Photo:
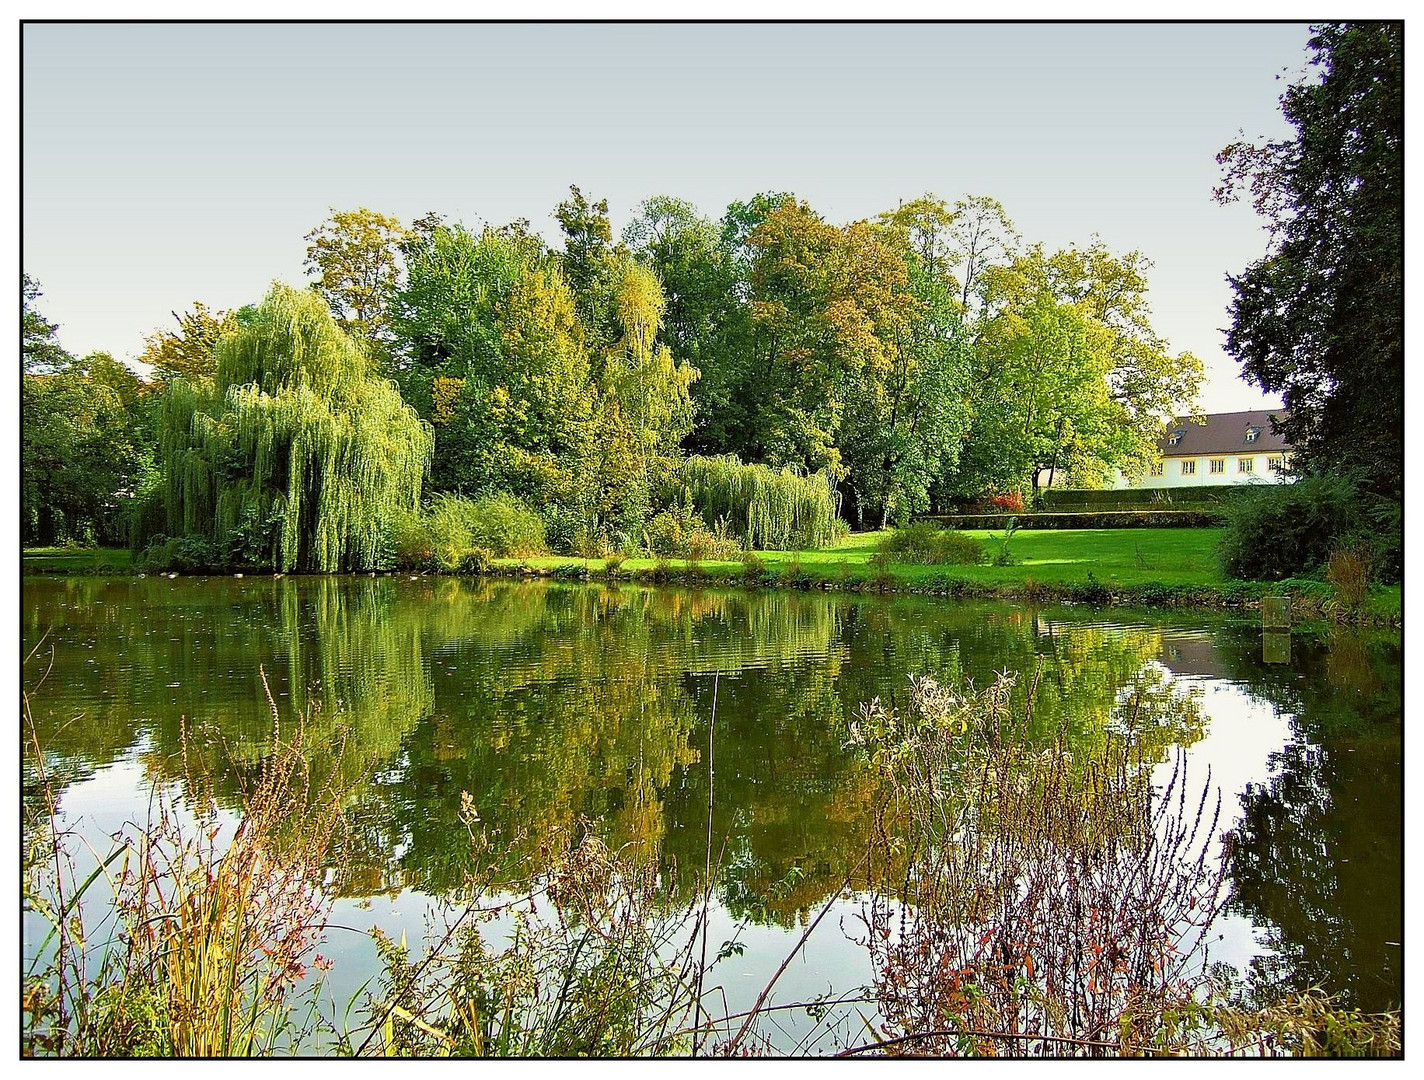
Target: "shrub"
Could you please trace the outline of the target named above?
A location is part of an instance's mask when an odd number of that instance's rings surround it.
[[[738,543],[731,537],[725,519],[719,521],[715,531],[709,531],[701,517],[691,505],[685,503],[653,515],[644,530],[645,543],[651,556],[682,557],[694,561],[705,559],[728,560],[735,558],[740,550]]]
[[[387,519],[385,548],[388,555],[389,565],[397,569],[410,570],[435,569],[434,545],[425,515],[418,511],[400,511]]]
[[[485,549],[476,547],[470,549],[463,555],[455,569],[458,573],[471,575],[482,574],[488,571],[491,564],[491,554]]]
[[[764,561],[753,551],[748,550],[743,552],[741,556],[743,567],[743,576],[748,584],[756,584],[761,581],[766,569]]]
[[[1233,578],[1270,581],[1319,573],[1333,549],[1341,547],[1363,524],[1360,502],[1352,485],[1342,477],[1317,475],[1304,477],[1292,484],[1250,485],[1225,502],[1226,527],[1218,546],[1218,555],[1224,575]]]
[[[988,495],[982,498],[976,503],[976,511],[983,513],[1001,513],[1020,514],[1024,512],[1026,508],[1023,495],[1017,492]]]
[[[435,568],[446,571],[453,571],[458,567],[466,551],[476,546],[471,522],[474,506],[469,500],[459,496],[443,494],[435,497],[425,515],[425,524],[430,540]]]
[[[878,550],[888,556],[894,556],[894,561],[932,565],[976,565],[985,561],[985,552],[979,542],[957,530],[940,528],[931,522],[922,521],[896,531],[880,542]]]
[[[170,570],[186,573],[197,573],[218,570],[223,562],[212,542],[200,535],[190,535],[176,538],[155,537],[138,561],[141,569],[157,571]]]
[[[501,493],[483,497],[474,503],[469,512],[469,523],[475,544],[486,548],[497,557],[522,557],[546,554],[547,550],[544,523],[539,514],[512,496]]]
[[[966,530],[1002,528],[1009,520],[1016,518],[1021,526],[1037,529],[1164,528],[1212,527],[1221,524],[1222,516],[1217,509],[1097,510],[1066,511],[1054,509],[1045,512],[1020,515],[1000,514],[966,514],[938,515],[931,520],[944,522],[948,526]]]
[[[793,556],[790,562],[783,567],[781,573],[781,580],[784,584],[794,588],[808,588],[812,582],[812,578],[809,572],[805,570],[798,556]]]
[[[591,536],[585,515],[572,508],[560,506],[547,507],[544,513],[545,540],[551,550],[561,553],[579,555],[585,557],[600,557],[602,553],[590,554],[590,549],[597,547],[601,537]]]
[[[891,591],[897,582],[894,574],[889,570],[890,556],[886,551],[881,550],[872,555],[868,563],[872,571],[869,581],[870,587],[876,591],[881,592]]]

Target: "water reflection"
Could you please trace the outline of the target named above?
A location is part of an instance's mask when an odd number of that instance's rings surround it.
[[[1227,816],[1241,815],[1232,867],[1235,911],[1252,921],[1266,946],[1251,971],[1258,985],[1322,983],[1376,1009],[1400,998],[1402,915],[1401,674],[1398,636],[1295,637],[1289,666],[1264,663],[1258,625],[1184,625],[1180,616],[1103,619],[1087,611],[793,593],[697,592],[452,579],[334,578],[128,580],[35,578],[24,582],[23,618],[28,688],[48,669],[33,709],[51,773],[69,786],[118,761],[138,761],[152,780],[182,782],[184,754],[203,756],[215,776],[218,801],[235,806],[241,773],[270,746],[268,688],[284,717],[304,714],[330,752],[313,767],[337,768],[334,747],[346,736],[340,767],[364,778],[349,809],[350,835],[333,866],[334,885],[347,897],[456,888],[474,858],[459,816],[461,791],[469,792],[510,873],[582,818],[599,820],[608,840],[655,856],[675,891],[690,897],[707,856],[709,802],[720,899],[732,915],[794,926],[849,877],[875,826],[874,780],[846,746],[847,723],[863,701],[903,702],[910,673],[933,674],[943,683],[986,685],[1001,670],[1021,672],[1015,709],[1037,683],[1030,729],[1047,742],[1062,727],[1085,753],[1111,738],[1132,739],[1151,760],[1197,742],[1213,720],[1201,707],[1202,687],[1237,687],[1289,718],[1292,736],[1245,792],[1226,792]],[[707,768],[714,677],[717,696],[713,778]]]

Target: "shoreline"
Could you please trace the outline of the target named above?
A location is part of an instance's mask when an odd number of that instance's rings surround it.
[[[1402,590],[1386,587],[1374,593],[1363,612],[1347,619],[1332,609],[1332,589],[1326,582],[1292,578],[1277,582],[1231,581],[1218,584],[1183,584],[1147,580],[1125,583],[1111,577],[1100,580],[1089,570],[1086,581],[1037,581],[1029,572],[1012,581],[981,581],[954,573],[958,567],[892,563],[882,568],[842,563],[834,574],[800,564],[796,553],[765,553],[775,559],[751,566],[739,562],[631,559],[610,569],[606,560],[571,556],[540,556],[537,561],[505,557],[473,572],[391,570],[327,576],[489,577],[510,580],[542,580],[615,585],[626,583],[691,588],[783,589],[891,596],[902,595],[1041,604],[1084,604],[1093,606],[1241,612],[1259,610],[1262,597],[1286,595],[1291,599],[1293,621],[1345,622],[1372,628],[1403,629]],[[269,571],[167,572],[152,573],[102,562],[91,565],[40,566],[22,556],[22,576],[145,577],[317,576],[273,574]]]

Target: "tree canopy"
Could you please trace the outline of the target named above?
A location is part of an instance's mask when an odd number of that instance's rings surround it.
[[[524,221],[472,228],[432,213],[408,224],[368,209],[336,210],[306,237],[310,292],[275,286],[260,306],[222,312],[197,301],[144,343],[153,383],[100,358],[78,370],[34,305],[40,290],[27,276],[22,286],[26,380],[73,374],[99,387],[92,405],[116,399],[138,460],[109,493],[141,504],[135,536],[182,538],[210,562],[311,569],[375,566],[413,535],[404,516],[426,501],[462,508],[522,503],[541,517],[546,538],[564,551],[638,547],[659,512],[689,513],[677,478],[690,456],[714,460],[747,491],[780,492],[814,476],[815,500],[858,525],[883,525],[984,495],[1028,491],[1044,470],[1095,487],[1115,469],[1144,470],[1166,417],[1191,405],[1201,368],[1189,354],[1173,354],[1151,327],[1144,256],[1111,252],[1099,241],[1054,252],[1023,243],[1002,205],[985,195],[948,201],[928,192],[870,220],[834,223],[796,195],[771,191],[732,201],[717,219],[668,194],[647,198],[617,240],[607,204],[574,186],[554,210],[562,240],[551,247]],[[54,387],[26,382],[27,421],[47,403],[85,432],[109,430]]]
[[[274,284],[250,324],[222,337],[216,347],[217,365],[212,382],[176,380],[166,394],[160,427],[169,536],[199,536],[215,545],[225,561],[326,572],[373,568],[381,564],[386,525],[393,513],[416,508],[432,450],[431,430],[401,399],[395,385],[376,376],[361,345],[342,332],[318,295]]]
[[[1403,25],[1383,23],[1329,23],[1314,28],[1310,43],[1312,72],[1281,95],[1281,111],[1296,131],[1292,139],[1254,144],[1241,140],[1218,155],[1226,173],[1217,198],[1229,202],[1248,192],[1272,237],[1269,253],[1230,280],[1235,293],[1227,349],[1241,362],[1244,375],[1268,391],[1281,394],[1287,414],[1282,429],[1295,448],[1294,466],[1305,471],[1351,471],[1375,493],[1397,501],[1402,498],[1404,337],[1403,330],[1404,97]]]

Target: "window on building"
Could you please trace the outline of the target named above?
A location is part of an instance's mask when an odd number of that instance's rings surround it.
[[[1284,468],[1284,461],[1283,456],[1272,456],[1267,459],[1269,472],[1281,472]]]
[[[1154,477],[1159,477],[1163,475],[1164,471],[1163,463],[1159,461],[1160,462],[1154,462],[1151,466],[1151,475]]]
[[[1184,460],[1181,464],[1181,475],[1194,475],[1196,471],[1196,460]]]
[[[1248,427],[1245,436],[1245,441],[1250,442],[1254,442],[1262,429],[1254,427]]]
[[[1177,445],[1182,439],[1185,433],[1183,430],[1175,430],[1170,433],[1168,440],[1168,443],[1171,447]]]
[[[1220,474],[1225,472],[1225,458],[1214,458],[1210,460],[1210,473],[1215,474]]]
[[[1254,472],[1254,459],[1250,457],[1242,457],[1238,459],[1238,472],[1248,474]]]

